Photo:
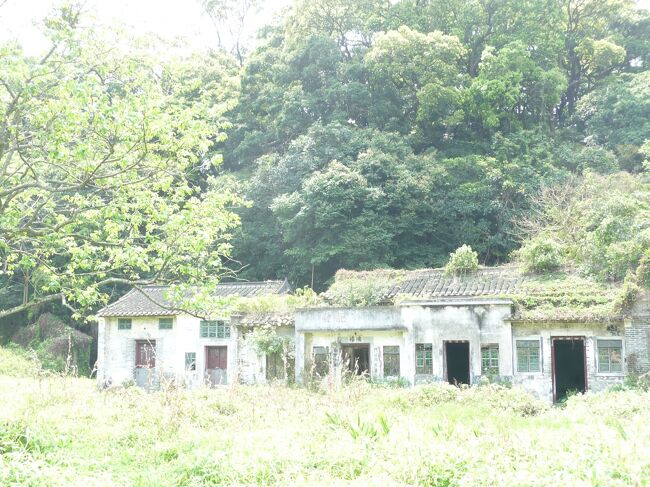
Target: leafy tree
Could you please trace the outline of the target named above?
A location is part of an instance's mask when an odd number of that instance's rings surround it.
[[[646,71],[638,74],[627,74],[611,78],[608,83],[602,86],[580,100],[577,110],[577,117],[585,126],[586,136],[594,143],[614,151],[628,170],[639,170],[642,159],[641,148],[645,141],[650,139],[650,72]]]
[[[130,44],[128,52],[108,45],[107,37],[97,30],[78,30],[79,12],[69,7],[45,22],[52,47],[40,60],[25,55],[16,44],[3,44],[0,66],[0,251],[4,286],[11,286],[17,279],[23,286],[23,302],[18,306],[0,311],[0,317],[44,302],[61,301],[82,310],[106,301],[108,284],[182,281],[209,287],[223,272],[222,260],[229,252],[228,236],[238,219],[229,208],[239,200],[234,193],[214,179],[208,178],[202,187],[192,183],[203,169],[220,161],[205,158],[214,139],[223,138],[224,115],[235,89],[229,63],[218,57],[202,57],[199,71],[197,60],[176,60],[163,62]]]
[[[556,250],[564,255],[565,264],[602,280],[622,280],[630,272],[645,271],[645,256],[650,248],[650,186],[643,177],[620,172],[604,177],[589,172],[583,179],[573,179],[563,184],[550,187],[541,192],[534,212],[519,222],[527,236],[519,253],[524,256],[535,254],[545,241],[553,240],[556,244]]]

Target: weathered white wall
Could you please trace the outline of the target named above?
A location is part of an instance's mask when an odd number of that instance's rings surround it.
[[[241,329],[237,343],[237,350],[238,358],[237,363],[239,375],[239,380],[244,383],[253,384],[266,383],[266,356],[258,354],[252,345],[245,339],[245,335],[241,335]],[[278,326],[275,330],[277,335],[294,338],[294,328],[287,326]]]
[[[481,345],[499,344],[499,358],[500,376],[507,377],[512,375],[511,340],[510,325],[505,320],[509,319],[511,313],[510,306],[505,304],[488,305],[438,306],[405,306],[402,310],[403,319],[408,328],[412,329],[412,343],[413,355],[416,343],[429,343],[433,345],[433,376],[413,375],[412,379],[414,383],[431,380],[445,380],[446,376],[444,354],[444,341],[469,341],[471,383],[477,382],[481,375]]]
[[[405,340],[408,330],[402,322],[400,309],[393,307],[367,307],[365,308],[320,308],[297,311],[295,316],[296,372],[296,380],[301,383],[305,373],[311,366],[311,356],[314,345],[328,347],[335,353],[341,345],[357,343],[368,343],[370,347],[370,374],[373,379],[383,379],[383,355],[382,350],[383,345],[400,346],[400,374],[407,379],[412,373],[413,361]]]
[[[444,380],[444,340],[467,340],[470,345],[470,363],[472,382],[477,381],[481,373],[481,344],[498,343],[500,348],[500,371],[502,376],[512,376],[511,336],[510,325],[505,320],[510,317],[510,306],[506,304],[486,304],[457,306],[405,305],[401,307],[337,308],[301,310],[296,313],[296,366],[297,380],[301,380],[305,367],[309,367],[310,355],[314,346],[329,346],[332,350],[333,344],[360,343],[371,343],[371,378],[383,378],[383,363],[381,349],[384,345],[400,345],[400,375],[411,383],[426,381]],[[415,376],[415,343],[431,343],[433,350],[433,375]]]
[[[512,326],[513,341],[512,346],[512,359],[515,365],[513,382],[522,386],[542,399],[553,401],[552,341],[552,337],[585,337],[586,370],[587,374],[587,390],[592,391],[601,391],[614,384],[622,381],[625,377],[626,363],[623,364],[623,371],[619,373],[599,373],[597,367],[597,339],[623,339],[622,334],[615,328],[608,329],[605,324],[573,324],[569,323],[529,324],[518,323]],[[517,372],[516,367],[516,347],[515,340],[520,339],[541,339],[541,372],[534,373],[526,372]],[[625,356],[625,344],[623,340],[623,356]]]
[[[158,317],[133,317],[131,330],[118,330],[118,318],[101,318],[98,327],[98,382],[103,383],[109,381],[113,384],[120,384],[134,379],[136,340],[156,340],[156,371],[162,375],[186,381],[191,386],[203,383],[205,368],[205,346],[228,346],[228,382],[236,379],[237,367],[236,345],[237,341],[237,327],[231,327],[231,339],[200,338],[200,319],[189,315],[174,316],[174,324],[171,330],[159,330]],[[185,372],[185,352],[196,352],[196,372]]]

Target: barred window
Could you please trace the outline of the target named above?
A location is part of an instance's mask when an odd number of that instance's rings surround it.
[[[118,330],[130,330],[132,327],[132,319],[128,318],[119,318],[118,321]]]
[[[329,370],[328,349],[327,347],[319,346],[313,346],[313,352],[314,372],[319,375],[323,376],[327,374]]]
[[[499,346],[496,344],[492,344],[490,345],[486,345],[481,347],[482,369],[482,375],[499,375]]]
[[[200,321],[200,338],[230,338],[230,325],[222,321]]]
[[[540,372],[540,340],[516,340],[517,368],[519,372]]]
[[[185,370],[190,371],[195,371],[196,369],[196,353],[194,352],[186,352],[185,355]]]
[[[416,374],[433,374],[432,353],[432,344],[416,344],[415,348],[416,352]]]
[[[598,372],[622,372],[622,340],[597,340],[598,356]]]
[[[399,346],[384,346],[383,349],[384,377],[400,377],[400,353]]]
[[[173,327],[173,318],[159,318],[159,329],[163,330],[164,329],[172,329]]]

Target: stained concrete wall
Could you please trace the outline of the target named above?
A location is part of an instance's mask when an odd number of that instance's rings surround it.
[[[516,323],[512,326],[513,335],[512,360],[516,365],[516,339],[530,339],[541,340],[541,372],[520,372],[515,368],[513,382],[522,386],[542,399],[553,401],[552,337],[583,337],[585,344],[585,355],[587,378],[587,390],[592,391],[601,391],[612,385],[624,381],[626,367],[623,363],[623,371],[618,373],[599,373],[597,366],[597,340],[617,338],[623,340],[623,356],[625,356],[625,349],[626,345],[622,333],[622,326],[598,324],[552,323],[536,324]]]
[[[511,338],[510,325],[505,320],[509,319],[511,313],[510,304],[487,305],[439,306],[406,306],[401,309],[404,322],[413,333],[409,338],[409,346],[414,354],[415,344],[422,343],[433,344],[433,375],[413,375],[411,382],[420,382],[446,380],[444,349],[444,341],[469,341],[471,383],[476,383],[481,377],[481,345],[498,344],[500,353],[499,358],[500,376],[512,376],[512,361],[509,352],[511,348]]]
[[[405,338],[408,331],[402,322],[400,308],[390,307],[367,307],[365,308],[321,308],[297,311],[295,317],[295,339],[296,353],[295,364],[297,381],[302,382],[312,363],[312,351],[314,346],[324,346],[330,349],[332,367],[339,367],[338,356],[342,345],[365,343],[370,344],[370,374],[373,379],[383,379],[383,346],[400,346],[400,372],[402,377],[409,377],[412,373],[412,363]]]
[[[476,382],[481,376],[481,344],[498,344],[503,356],[500,362],[501,375],[512,376],[511,339],[510,325],[504,321],[511,313],[509,304],[460,305],[458,306],[406,305],[399,307],[337,308],[301,310],[296,313],[296,381],[302,381],[305,370],[309,370],[313,346],[326,346],[335,352],[343,345],[351,343],[370,343],[370,374],[373,379],[383,379],[383,360],[382,347],[386,345],[400,345],[400,375],[410,383],[441,380],[445,378],[444,342],[450,340],[468,341],[470,346],[470,362],[472,382]],[[433,348],[433,374],[418,377],[415,372],[415,347],[416,343],[430,343]]]
[[[135,379],[135,352],[137,340],[156,340],[156,370],[158,374],[186,382],[191,386],[202,384],[204,379],[206,353],[205,346],[226,346],[228,350],[228,382],[235,380],[237,372],[237,327],[231,326],[231,339],[200,338],[200,319],[189,315],[174,316],[173,328],[169,330],[159,329],[158,317],[132,317],[132,327],[128,330],[118,330],[118,318],[100,318],[98,326],[98,349],[97,378],[101,385],[107,382],[115,385]],[[196,352],[196,371],[185,371],[185,352]]]

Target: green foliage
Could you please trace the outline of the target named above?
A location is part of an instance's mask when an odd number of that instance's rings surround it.
[[[311,283],[319,291],[339,268],[355,269],[437,267],[445,264],[449,253],[463,244],[471,245],[485,264],[503,263],[518,245],[512,222],[530,213],[531,200],[541,187],[557,184],[571,173],[637,171],[642,167],[641,142],[649,137],[644,93],[648,50],[648,13],[624,2],[602,1],[565,5],[561,2],[403,0],[399,2],[321,0],[296,2],[281,25],[263,32],[261,43],[244,62],[239,105],[229,113],[235,122],[223,147],[226,166],[240,175],[252,207],[241,210],[242,228],[234,243],[236,259],[251,264],[244,272],[248,278],[288,277],[299,285]]]
[[[636,271],[642,257],[650,246],[650,186],[643,176],[620,173],[604,176],[588,173],[585,177],[545,190],[539,199],[537,210],[534,217],[523,221],[523,225],[529,236],[523,243],[522,253],[530,253],[539,242],[552,237],[564,255],[564,264],[603,281],[611,280],[621,281],[629,271]]]
[[[178,58],[154,56],[147,40],[136,40],[97,28],[78,28],[79,13],[65,7],[46,22],[46,35],[52,39],[52,51],[41,59],[29,56],[13,43],[1,44],[0,83],[0,159],[0,252],[2,285],[23,284],[29,304],[38,298],[63,301],[85,312],[105,303],[114,283],[186,281],[189,285],[208,285],[218,280],[223,268],[222,259],[230,253],[229,236],[239,220],[230,210],[240,202],[230,185],[205,173],[221,161],[217,154],[207,154],[216,141],[224,140],[227,125],[223,113],[233,107],[238,83],[234,63],[219,54]]]
[[[642,256],[639,261],[639,265],[636,271],[636,275],[638,279],[638,283],[643,286],[647,289],[650,289],[650,249],[647,249]]]
[[[471,246],[463,245],[451,254],[448,262],[445,268],[445,275],[454,275],[461,276],[473,273],[479,268],[478,253],[472,250]]]
[[[384,388],[356,382],[336,390],[313,392],[305,389],[276,386],[236,387],[188,391],[174,388],[146,393],[136,387],[98,391],[93,380],[69,378],[21,379],[0,376],[0,397],[4,399],[0,427],[0,485],[95,485],[254,485],[287,484],[331,485],[343,482],[366,485],[432,485],[436,482],[469,485],[581,483],[590,478],[606,484],[644,484],[650,426],[646,419],[650,411],[650,395],[639,388],[570,397],[564,408],[550,408],[517,388],[508,389],[494,385],[461,389],[441,384],[442,396],[434,391],[436,385],[404,389]]]
[[[233,306],[237,311],[245,313],[289,312],[299,308],[303,308],[316,307],[322,304],[322,298],[309,287],[295,289],[291,294],[286,294],[282,295],[274,294],[259,296],[252,298],[239,298]]]
[[[258,326],[246,334],[246,339],[253,347],[259,355],[274,354],[281,354],[284,360],[292,356],[294,352],[294,341],[292,336],[285,336],[278,334],[274,328],[269,326]]]
[[[518,317],[525,321],[580,321],[603,322],[615,317],[620,317],[624,311],[618,304],[624,290],[618,286],[613,286],[595,281],[594,279],[560,272],[551,274],[540,275],[525,282],[521,285],[516,293],[506,296],[513,300]]]
[[[330,286],[325,295],[328,302],[336,306],[351,307],[374,306],[380,304],[384,296],[396,278],[399,279],[396,272],[386,271],[381,270],[372,272],[350,273],[344,270],[337,271],[334,283]]]
[[[19,377],[32,377],[38,372],[39,368],[37,364],[25,349],[13,344],[5,347],[0,347],[0,376]]]
[[[559,269],[563,263],[562,252],[562,247],[550,237],[539,236],[528,241],[518,250],[517,255],[521,262],[523,272],[542,273],[546,273],[555,271]]]

